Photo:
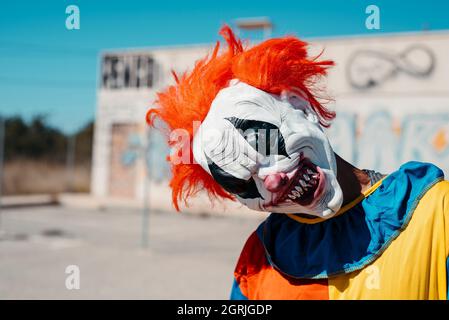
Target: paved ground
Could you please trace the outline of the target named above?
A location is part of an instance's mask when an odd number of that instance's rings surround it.
[[[232,281],[232,273],[239,253],[248,235],[262,221],[253,217],[246,218],[202,217],[170,213],[152,213],[150,220],[150,249],[141,249],[140,244],[141,217],[139,210],[84,210],[54,206],[2,210],[3,240],[0,240],[0,299],[94,299],[227,299]],[[77,265],[80,269],[80,290],[68,290],[65,285],[67,275],[64,271],[68,265]]]

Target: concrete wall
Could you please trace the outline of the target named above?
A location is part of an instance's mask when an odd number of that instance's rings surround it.
[[[387,173],[398,168],[401,164],[409,160],[428,161],[438,165],[449,175],[449,32],[437,32],[386,36],[386,37],[353,38],[324,41],[314,50],[325,48],[324,58],[329,57],[337,62],[329,76],[328,87],[334,96],[336,102],[333,106],[337,112],[337,118],[329,131],[331,140],[337,152],[358,166],[375,169]],[[367,79],[374,79],[372,87],[366,87]]]

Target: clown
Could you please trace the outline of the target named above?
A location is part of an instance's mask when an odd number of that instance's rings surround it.
[[[211,197],[235,199],[251,209],[272,213],[246,241],[235,270],[231,299],[446,299],[448,292],[447,278],[449,247],[449,185],[440,169],[429,163],[409,162],[387,176],[371,170],[359,170],[335,154],[323,129],[336,115],[320,103],[317,82],[334,62],[308,57],[305,43],[293,37],[268,40],[246,50],[230,29],[226,26],[221,30],[228,47],[220,52],[218,43],[210,56],[198,62],[192,71],[179,77],[175,74],[176,83],[157,95],[159,108],[149,110],[146,118],[151,125],[156,117],[161,119],[170,130],[183,129],[188,136],[188,145],[178,146],[179,150],[190,150],[188,161],[172,163],[171,185],[174,206],[178,211],[180,203],[204,188]],[[194,122],[201,123],[195,130]]]

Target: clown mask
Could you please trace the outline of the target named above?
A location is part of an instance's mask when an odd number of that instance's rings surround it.
[[[296,94],[284,92],[280,95],[271,94],[234,79],[229,86],[221,90],[215,98],[206,117],[197,131],[193,140],[193,154],[196,162],[212,176],[217,183],[234,196],[244,205],[254,210],[281,213],[298,213],[327,218],[331,217],[340,209],[343,199],[342,191],[337,179],[337,170],[335,156],[327,137],[320,126],[318,118],[306,99]]]

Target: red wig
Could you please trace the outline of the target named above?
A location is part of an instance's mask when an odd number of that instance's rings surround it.
[[[308,58],[306,48],[307,44],[294,37],[286,37],[267,40],[249,49],[244,49],[241,40],[236,38],[229,26],[224,26],[220,32],[228,44],[224,53],[219,54],[220,42],[217,43],[212,54],[204,59],[197,61],[192,71],[184,73],[179,77],[173,72],[175,83],[163,91],[158,93],[156,103],[160,107],[151,109],[147,112],[147,122],[153,126],[155,118],[159,118],[168,125],[169,130],[182,129],[186,130],[190,136],[190,144],[187,149],[190,150],[190,164],[181,163],[172,165],[172,178],[170,183],[173,204],[179,212],[179,200],[187,204],[186,200],[200,190],[205,189],[211,197],[234,199],[232,195],[228,193],[199,165],[193,162],[192,146],[194,121],[203,121],[209,110],[212,102],[220,90],[226,87],[231,79],[238,79],[243,82],[272,94],[280,94],[285,90],[301,95],[307,100],[318,115],[323,126],[328,126],[329,121],[335,117],[335,113],[326,109],[316,98],[314,93],[314,85],[320,76],[324,76],[328,67],[333,65],[333,61],[319,61],[315,58]],[[169,141],[169,145],[175,145],[174,141]]]

